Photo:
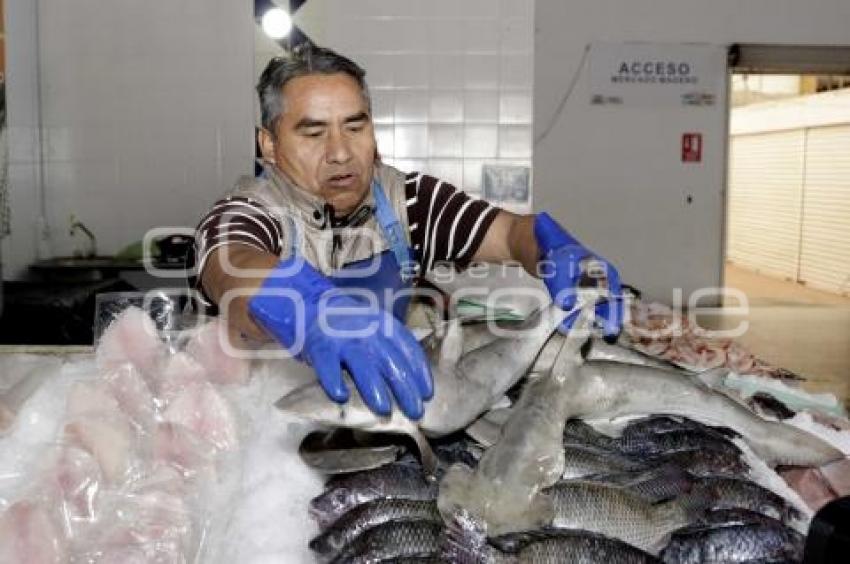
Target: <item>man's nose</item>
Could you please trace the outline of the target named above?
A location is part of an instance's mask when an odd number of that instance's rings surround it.
[[[352,157],[352,153],[347,139],[339,132],[331,132],[328,138],[326,150],[326,158],[329,163],[344,163],[349,161]]]

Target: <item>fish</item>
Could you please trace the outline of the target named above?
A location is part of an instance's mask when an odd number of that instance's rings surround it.
[[[580,530],[546,529],[536,531],[520,532],[493,538],[488,542],[483,525],[464,512],[459,512],[452,519],[448,527],[440,554],[444,561],[460,564],[519,564],[524,563],[547,564],[597,564],[602,561],[608,564],[649,564],[659,562],[655,557],[619,540]]]
[[[755,483],[745,480],[729,477],[705,477],[695,483],[694,489],[705,493],[714,499],[711,509],[734,509],[741,508],[757,512],[781,521],[786,524],[803,518],[802,513],[785,499],[773,492]]]
[[[435,556],[439,550],[443,523],[420,519],[387,522],[369,529],[344,548],[332,562],[336,564],[363,564],[388,561],[399,558],[430,558]]]
[[[661,554],[661,560],[668,564],[693,564],[709,562],[735,563],[740,562],[802,562],[805,540],[801,534],[782,525],[759,523],[748,523],[717,527],[692,526],[674,533],[669,544]]]
[[[578,479],[559,482],[546,492],[553,498],[555,513],[552,525],[558,528],[582,529],[622,540],[645,551],[656,553],[662,548],[673,531],[689,524],[706,509],[710,500],[700,495],[684,495],[670,501],[654,504],[621,486]]]
[[[609,361],[624,364],[638,365],[682,372],[687,374],[686,370],[668,361],[654,357],[630,347],[617,344],[613,344],[607,343],[604,339],[592,338],[585,355],[585,360],[589,362],[594,361]]]
[[[563,444],[563,430],[568,414],[569,398],[574,392],[572,385],[582,360],[580,350],[587,336],[584,330],[588,323],[588,315],[580,308],[581,313],[572,328],[580,331],[565,339],[550,373],[527,384],[504,426],[497,442],[485,452],[475,470],[457,464],[450,468],[441,483],[438,505],[445,518],[462,508],[485,523],[489,534],[496,535],[514,531],[535,529],[552,522],[553,510],[551,498],[541,494],[541,489],[554,484],[562,475],[565,464]]]
[[[580,478],[598,474],[640,471],[647,469],[647,465],[643,462],[617,452],[611,451],[588,445],[574,444],[565,444],[564,449],[564,467],[561,478],[566,479]]]
[[[378,499],[352,509],[321,534],[309,542],[309,547],[324,561],[329,561],[335,558],[348,546],[367,530],[385,523],[412,520],[426,520],[441,524],[441,518],[435,502],[431,500]]]
[[[50,509],[43,504],[31,501],[19,501],[0,512],[0,561],[8,563],[43,563],[66,562],[69,558],[69,549],[61,527],[53,520]]]
[[[422,465],[429,474],[436,475],[438,468],[438,460],[428,441],[415,422],[409,419],[396,409],[387,417],[379,416],[369,409],[358,394],[353,394],[345,404],[339,404],[329,399],[321,386],[316,383],[310,382],[295,389],[279,399],[275,404],[278,409],[330,429],[351,429],[374,433],[402,434],[410,437],[416,445]]]
[[[457,324],[455,333],[450,332],[443,341],[440,348],[428,351],[435,383],[434,396],[427,404],[423,418],[419,423],[419,428],[429,437],[440,437],[465,428],[481,414],[486,411],[528,372],[548,339],[570,313],[552,304],[535,312],[516,330],[511,330],[509,334],[476,349],[465,355],[460,356],[460,348],[454,341],[463,339],[462,328]]]
[[[757,511],[741,508],[731,508],[729,509],[713,509],[708,511],[693,523],[695,525],[701,525],[705,527],[715,527],[754,523],[762,523],[767,524],[782,525],[782,522]]]
[[[437,480],[427,477],[420,466],[398,462],[386,465],[373,470],[341,476],[332,477],[326,485],[325,491],[310,502],[309,513],[315,519],[321,530],[325,530],[351,509],[368,502],[379,499],[436,500],[438,491]]]
[[[734,432],[724,427],[716,427],[705,425],[692,419],[685,417],[676,417],[668,415],[653,415],[648,417],[632,421],[622,430],[622,436],[632,436],[650,434],[661,434],[673,431],[691,430],[698,431],[719,438],[733,438],[737,436]]]
[[[598,431],[588,424],[580,419],[572,418],[566,422],[563,432],[563,441],[565,445],[579,445],[590,446],[611,451],[618,450],[616,439]]]
[[[404,452],[404,447],[397,445],[317,450],[306,450],[303,443],[299,450],[299,456],[308,466],[325,474],[338,474],[355,472],[373,469],[395,461]]]
[[[718,438],[699,431],[685,430],[664,433],[641,435],[623,435],[615,441],[616,447],[619,451],[629,455],[640,457],[647,457],[663,455],[669,453],[686,450],[709,450],[723,452],[732,457],[744,455],[740,449],[733,443],[724,437]]]
[[[751,469],[746,461],[736,454],[725,451],[706,449],[693,449],[670,452],[646,459],[647,464],[658,466],[663,465],[674,465],[697,477],[726,476],[739,476],[747,473]]]
[[[740,435],[756,454],[769,465],[819,466],[844,458],[841,451],[806,431],[778,422],[764,420],[740,404],[722,394],[717,393],[695,379],[683,378],[679,373],[647,367],[606,362],[594,362],[581,365],[570,407],[572,415],[586,418],[603,417],[610,418],[652,413],[687,416],[709,425],[727,426]]]
[[[657,503],[675,498],[691,491],[695,480],[690,473],[675,465],[667,464],[647,469],[629,470],[604,474],[596,474],[584,477],[583,480],[620,486],[639,496],[650,503]]]
[[[388,417],[382,417],[369,410],[356,393],[344,405],[331,401],[318,383],[312,382],[295,389],[274,403],[278,409],[324,426],[350,428],[373,432],[405,434],[413,438],[419,448],[423,464],[429,472],[436,472],[437,461],[425,437],[440,437],[464,429],[501,397],[512,386],[524,376],[549,337],[569,314],[553,304],[529,317],[519,330],[462,355],[463,328],[457,322],[449,325],[445,337],[426,351],[431,362],[435,393],[433,398],[427,402],[422,420],[413,422],[396,410]]]

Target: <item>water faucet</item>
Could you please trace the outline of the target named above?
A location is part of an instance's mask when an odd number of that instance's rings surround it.
[[[83,258],[91,258],[97,255],[96,238],[90,229],[89,229],[73,215],[71,217],[71,223],[69,233],[71,237],[75,236],[78,230],[83,232],[89,238],[88,249]]]

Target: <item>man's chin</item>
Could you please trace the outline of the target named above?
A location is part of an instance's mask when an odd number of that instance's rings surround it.
[[[355,211],[366,197],[366,191],[355,193],[333,193],[336,191],[329,191],[328,195],[325,199],[333,206],[335,213],[338,217],[343,217]]]

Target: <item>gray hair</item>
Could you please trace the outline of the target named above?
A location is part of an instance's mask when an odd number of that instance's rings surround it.
[[[287,82],[297,77],[316,74],[330,74],[343,73],[354,79],[359,86],[370,113],[371,113],[371,99],[365,79],[365,70],[349,59],[331,50],[306,43],[293,50],[291,54],[285,57],[275,57],[268,64],[262,73],[257,88],[261,110],[261,123],[264,128],[275,136],[275,123],[284,111],[283,98],[283,89]]]

